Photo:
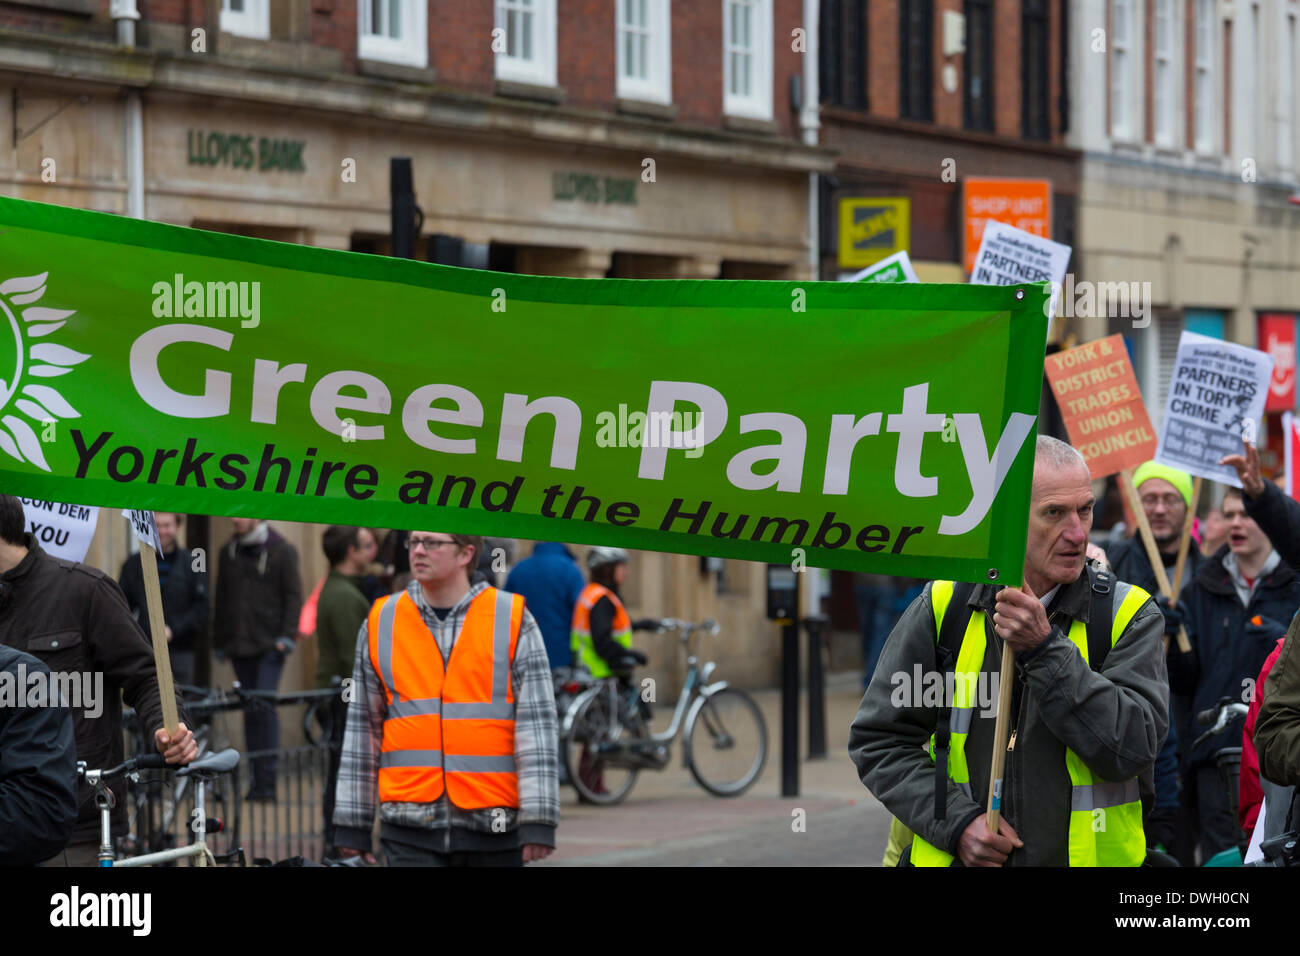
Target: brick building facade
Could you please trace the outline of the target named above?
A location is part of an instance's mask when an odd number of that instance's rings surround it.
[[[1072,243],[1080,154],[1066,143],[1070,114],[1065,75],[1069,26],[1066,3],[1043,0],[823,0],[821,7],[820,85],[822,144],[837,150],[838,166],[822,197],[822,276],[829,279],[854,270],[837,259],[839,201],[871,196],[907,198],[910,202],[910,254],[922,281],[962,281],[962,183],[969,177],[1005,177],[1050,180],[1053,198],[1053,239]]]
[[[648,1],[616,4],[603,0],[143,0],[28,0],[0,4],[0,128],[14,131],[0,152],[0,190],[11,196],[265,238],[376,254],[390,251],[389,158],[410,156],[424,221],[415,256],[432,257],[434,236],[453,237],[484,253],[490,266],[517,272],[594,277],[805,278],[812,272],[809,217],[810,175],[833,168],[829,150],[805,143],[794,102],[806,62],[803,0]],[[711,571],[697,557],[637,554],[627,592],[636,613],[721,620],[724,632],[709,651],[728,660],[727,675],[741,683],[767,683],[776,677],[778,632],[762,618],[762,566],[732,560]],[[104,514],[90,561],[115,572],[129,542],[119,519]],[[666,694],[685,669],[670,635],[644,640]],[[324,571],[317,526],[283,526],[303,554],[306,591]],[[214,517],[207,537],[213,546],[229,537],[228,521]],[[286,670],[286,687],[308,678],[310,661]]]

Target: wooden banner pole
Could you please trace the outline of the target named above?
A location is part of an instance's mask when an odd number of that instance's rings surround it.
[[[164,618],[155,552],[154,548],[146,542],[140,542],[140,552],[155,662],[157,681],[164,718],[164,726],[168,734],[174,736],[178,731],[179,721],[169,654],[165,633]]]
[[[1194,476],[1191,499],[1183,525],[1179,548],[1172,585],[1172,591],[1174,595],[1180,594],[1191,536],[1191,530],[1199,500],[1202,486],[1202,480],[1201,476]]]
[[[995,734],[990,777],[991,782],[987,815],[988,832],[998,833],[1002,792],[1010,717],[1011,691],[1014,678],[1014,652],[1009,644],[1003,640],[998,708],[995,725]]]

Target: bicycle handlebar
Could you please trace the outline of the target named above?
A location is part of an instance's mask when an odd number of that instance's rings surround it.
[[[698,623],[675,619],[665,618],[660,621],[660,631],[675,630],[681,632],[684,638],[697,631],[707,631],[711,634],[717,634],[721,628],[714,619],[707,619]]]
[[[165,769],[169,767],[162,754],[144,754],[127,760],[115,767],[101,772],[99,776],[102,781],[140,770]],[[78,762],[78,775],[83,778],[92,771],[82,762]]]
[[[1233,702],[1231,698],[1224,697],[1215,707],[1198,713],[1196,718],[1198,725],[1210,727],[1193,742],[1192,749],[1198,747],[1205,741],[1223,731],[1227,726],[1238,718],[1247,715],[1248,707],[1244,703]]]
[[[1222,697],[1214,707],[1198,713],[1196,719],[1199,726],[1206,727],[1214,725],[1220,730],[1231,719],[1237,716],[1244,716],[1249,712],[1246,704],[1233,701],[1232,697]]]

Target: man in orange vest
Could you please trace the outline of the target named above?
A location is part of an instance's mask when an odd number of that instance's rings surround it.
[[[377,791],[381,823],[381,845],[389,866],[518,866],[553,853],[559,813],[556,721],[551,673],[541,632],[521,597],[469,580],[484,542],[481,537],[414,530],[407,539],[413,579],[403,592],[376,601],[359,632],[353,676],[344,696],[350,698],[335,801],[335,842],[344,858],[370,851]]]

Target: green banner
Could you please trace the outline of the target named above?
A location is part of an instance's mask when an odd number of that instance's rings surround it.
[[[0,309],[11,333],[0,356],[0,482],[8,493],[83,504],[559,540],[926,577],[1020,582],[1046,330],[1046,284],[1017,287],[720,280],[661,281],[564,279],[468,270],[224,235],[0,198]]]

